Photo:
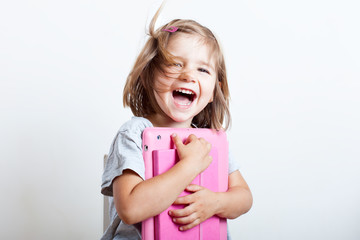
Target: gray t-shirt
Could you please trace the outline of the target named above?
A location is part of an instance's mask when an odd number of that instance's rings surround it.
[[[101,193],[109,197],[110,224],[102,236],[101,240],[110,240],[114,239],[119,240],[137,240],[141,239],[141,223],[133,225],[128,225],[122,222],[117,214],[113,200],[112,184],[114,179],[122,174],[124,170],[129,169],[135,172],[143,179],[145,179],[145,170],[142,152],[142,133],[145,128],[153,126],[151,122],[145,118],[139,117],[132,117],[132,119],[122,125],[114,139],[109,152],[102,178]],[[237,170],[238,170],[238,165],[229,155],[229,174]]]

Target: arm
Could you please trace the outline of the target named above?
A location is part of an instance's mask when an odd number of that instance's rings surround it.
[[[186,188],[189,191],[194,193],[192,194],[179,198],[173,203],[178,204],[185,204],[189,206],[182,209],[171,211],[170,214],[175,222],[183,225],[179,230],[187,230],[199,224],[214,215],[224,218],[233,219],[249,211],[252,205],[252,195],[246,182],[238,170],[229,175],[229,184],[228,191],[215,193],[203,187],[196,185],[191,185]]]
[[[168,171],[160,175],[144,181],[141,177],[131,170],[125,170],[122,175],[116,178],[113,183],[113,191],[115,207],[120,218],[127,224],[133,224],[144,220],[150,217],[157,215],[168,208],[176,199],[179,194],[186,188],[197,175],[208,167],[212,160],[209,154],[211,147],[209,143],[202,139],[198,139],[195,135],[190,135],[184,145],[178,136],[173,135],[172,138],[177,148],[180,161]]]
[[[229,188],[227,192],[223,193],[218,193],[219,200],[218,200],[220,204],[217,209],[216,214],[220,217],[234,219],[245,213],[249,211],[252,205],[253,201],[252,195],[250,190],[245,180],[239,171],[235,171],[229,175]]]

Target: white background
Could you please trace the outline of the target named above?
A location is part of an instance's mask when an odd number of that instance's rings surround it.
[[[232,99],[231,106],[233,125],[228,133],[230,144],[241,166],[241,171],[251,187],[254,197],[254,205],[250,212],[230,222],[230,228],[234,239],[254,240],[305,239],[360,239],[360,96],[359,4],[356,0],[248,1],[177,1],[169,0],[158,22],[158,26],[174,18],[192,18],[212,29],[221,40],[226,58]],[[121,124],[130,118],[131,111],[122,107],[122,89],[127,75],[146,38],[145,29],[161,1],[20,1],[0,1],[0,188],[0,239],[99,239],[102,232],[102,197],[100,193],[103,155],[108,152],[112,140]]]

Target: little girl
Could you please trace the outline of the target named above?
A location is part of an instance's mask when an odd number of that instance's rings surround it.
[[[203,187],[191,184],[194,178],[208,167],[212,160],[209,154],[211,147],[207,141],[190,134],[184,144],[174,132],[172,139],[176,147],[180,161],[167,172],[147,180],[144,176],[145,172],[142,154],[142,132],[146,127],[190,128],[190,127],[221,129],[224,123],[226,129],[231,121],[228,105],[229,95],[224,58],[217,39],[209,29],[192,20],[174,20],[154,31],[154,27],[160,8],[150,23],[149,32],[150,37],[136,61],[134,66],[127,79],[123,94],[124,106],[129,106],[135,116],[121,127],[112,144],[103,175],[102,184],[102,194],[112,197],[110,201],[110,211],[111,223],[101,239],[141,239],[141,221],[157,215],[173,204],[182,204],[186,207],[168,213],[180,227],[179,231],[185,231],[199,224],[214,215],[224,218],[233,219],[247,212],[252,206],[252,195],[246,182],[240,173],[234,160],[230,156],[229,163],[228,191],[224,193],[213,192]],[[185,189],[192,194],[182,197],[178,197]]]

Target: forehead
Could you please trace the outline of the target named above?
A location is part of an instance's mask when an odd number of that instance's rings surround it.
[[[197,60],[202,61],[215,66],[214,54],[213,53],[211,44],[206,40],[206,38],[196,34],[177,33],[170,37],[166,48],[169,53],[176,57],[183,58],[191,60]]]

